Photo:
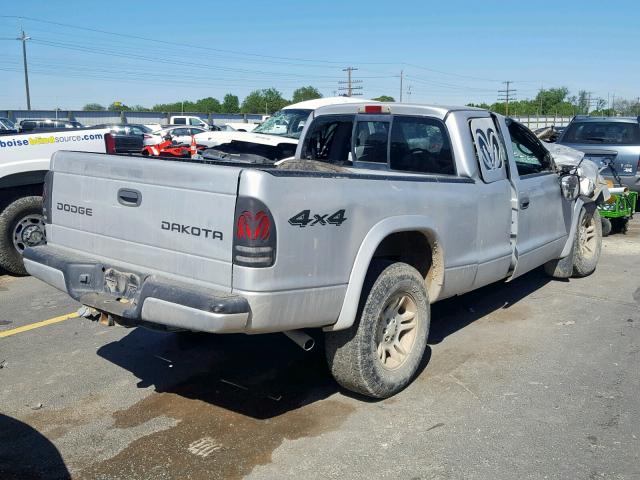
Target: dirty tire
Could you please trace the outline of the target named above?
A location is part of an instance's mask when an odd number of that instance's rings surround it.
[[[283,162],[277,166],[277,169],[284,170],[293,170],[317,172],[342,173],[348,172],[345,168],[341,166],[314,160],[300,160],[296,159]]]
[[[594,208],[590,209],[582,208],[580,215],[577,232],[573,249],[573,275],[576,277],[582,277],[587,276],[594,272],[597,266],[601,251],[602,237],[602,222],[598,210]]]
[[[605,237],[609,235],[612,231],[612,221],[607,218],[603,217],[601,218],[602,224],[602,236]]]
[[[26,196],[11,201],[0,213],[0,266],[9,272],[18,275],[28,275],[24,266],[21,254],[14,245],[12,236],[16,225],[25,217],[29,215],[42,215],[42,198],[39,196]]]
[[[404,389],[416,374],[425,352],[430,322],[430,307],[427,293],[424,286],[424,279],[416,269],[405,263],[377,262],[371,266],[364,285],[357,319],[349,329],[326,333],[325,348],[329,368],[337,382],[346,389],[375,398],[387,398]],[[405,352],[404,359],[395,364],[391,364],[393,354],[402,356],[399,350],[393,348],[386,340],[386,335],[397,339],[399,348]],[[416,320],[410,331],[408,325],[413,322],[410,316]],[[390,317],[394,318],[389,326],[387,321]],[[384,361],[379,357],[382,350]],[[399,329],[394,325],[403,325]]]

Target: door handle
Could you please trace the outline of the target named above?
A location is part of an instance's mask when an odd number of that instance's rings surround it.
[[[520,208],[522,209],[526,209],[529,207],[530,201],[529,197],[527,196],[520,198]]]
[[[133,189],[128,189],[122,188],[118,190],[118,194],[117,196],[118,202],[124,206],[132,207],[136,207],[140,205],[142,197],[141,192]]]

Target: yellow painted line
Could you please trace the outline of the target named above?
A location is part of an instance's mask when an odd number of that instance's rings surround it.
[[[9,330],[4,331],[0,331],[0,338],[8,337],[14,335],[28,331],[64,321],[70,319],[79,317],[76,312],[56,317],[46,320],[29,324]]]

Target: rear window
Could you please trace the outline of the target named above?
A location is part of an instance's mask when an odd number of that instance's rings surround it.
[[[568,143],[601,144],[630,145],[640,144],[640,128],[638,124],[634,123],[606,121],[592,121],[588,122],[574,122],[569,125],[562,141]]]
[[[314,160],[325,161],[336,164],[345,164],[349,159],[349,154],[351,147],[351,139],[354,116],[350,115],[328,115],[319,118],[314,121],[310,130],[305,137],[304,144],[302,150],[302,158]]]
[[[355,150],[355,160],[362,162],[387,163],[387,150],[389,130],[389,122],[383,121],[359,121],[356,126]]]

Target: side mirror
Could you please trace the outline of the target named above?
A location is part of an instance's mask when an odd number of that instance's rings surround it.
[[[569,174],[561,177],[560,184],[561,182],[561,189],[563,197],[568,200],[575,200],[579,196],[580,192],[580,180],[578,176],[573,174]]]

